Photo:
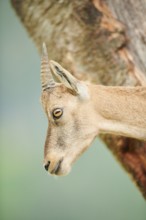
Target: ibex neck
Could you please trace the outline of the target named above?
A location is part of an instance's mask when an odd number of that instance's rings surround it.
[[[136,139],[146,140],[146,87],[111,87],[96,85],[97,86],[91,86],[92,100],[96,110],[97,114],[100,117],[99,130],[100,133],[109,133],[121,135],[129,137],[138,138]]]

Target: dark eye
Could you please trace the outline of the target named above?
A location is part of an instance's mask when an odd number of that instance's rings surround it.
[[[59,119],[63,114],[63,110],[61,108],[57,108],[53,110],[52,114],[54,119]]]

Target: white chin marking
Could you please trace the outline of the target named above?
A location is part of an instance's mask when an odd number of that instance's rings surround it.
[[[69,174],[71,170],[71,167],[65,163],[64,165],[58,174],[60,176],[65,176]]]

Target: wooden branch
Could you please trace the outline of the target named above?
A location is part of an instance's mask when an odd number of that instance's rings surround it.
[[[143,28],[141,28],[145,15],[146,0],[141,0],[135,3],[134,0],[123,1],[117,0],[76,0],[72,1],[66,0],[52,0],[48,1],[38,0],[27,0],[23,1],[17,0],[11,0],[12,4],[21,20],[40,51],[43,40],[47,44],[49,51],[49,57],[59,62],[73,73],[77,78],[84,80],[88,80],[92,82],[107,85],[139,85],[146,84],[146,64],[145,60],[146,54],[146,43],[144,31],[146,23],[143,24]],[[146,143],[131,139],[121,137],[117,137],[109,135],[102,135],[101,137],[125,169],[131,176],[146,199]],[[144,6],[142,11],[136,11],[141,9],[140,4]],[[123,23],[119,22],[120,19]]]
[[[127,47],[134,60],[135,65],[146,75],[146,58],[145,60],[146,54],[146,4],[146,0],[141,0],[137,1],[133,0],[126,0],[122,1],[118,0],[105,0],[112,13],[115,17],[115,18],[119,20],[124,24],[126,32],[128,38],[128,42]]]

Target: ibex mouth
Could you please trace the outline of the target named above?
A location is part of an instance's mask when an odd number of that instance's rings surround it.
[[[62,164],[63,159],[59,160],[59,161],[56,165],[54,169],[49,173],[53,174],[58,175],[59,172],[61,167],[61,162]]]

